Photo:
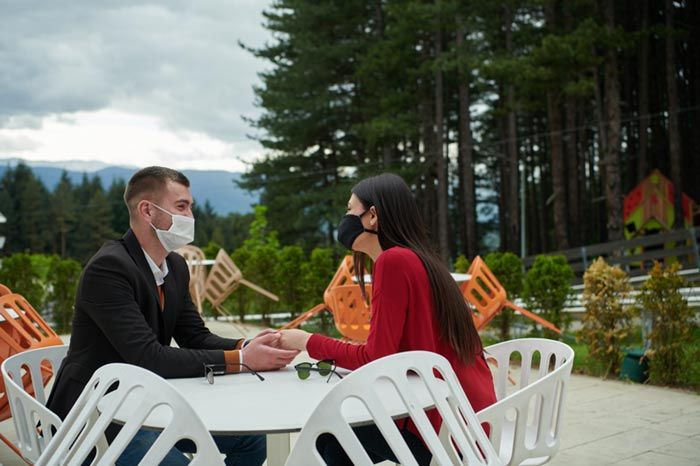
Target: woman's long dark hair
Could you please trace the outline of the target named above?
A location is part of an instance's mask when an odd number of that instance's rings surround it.
[[[352,190],[367,210],[374,205],[378,219],[378,239],[384,251],[396,245],[410,249],[418,255],[426,269],[431,288],[440,335],[448,342],[465,363],[471,363],[483,348],[472,318],[471,311],[449,271],[431,244],[426,227],[410,189],[401,177],[393,174],[383,174],[360,181]],[[364,253],[355,252],[354,257],[355,273],[364,293],[364,278],[366,257]]]

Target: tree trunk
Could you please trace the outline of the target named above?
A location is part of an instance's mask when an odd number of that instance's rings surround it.
[[[440,254],[446,264],[449,264],[448,211],[448,195],[447,162],[444,153],[444,143],[443,139],[444,129],[444,93],[443,74],[441,70],[437,69],[435,73],[435,165],[437,172],[438,185],[437,190],[438,226],[438,242]],[[435,57],[437,61],[441,58],[442,50],[442,30],[439,29],[435,35]]]
[[[665,62],[669,117],[668,124],[669,149],[671,169],[671,177],[674,188],[674,227],[678,229],[683,228],[682,193],[683,193],[681,171],[681,144],[678,117],[679,112],[675,57],[675,43],[672,30],[674,26],[674,8],[672,0],[665,0],[665,6],[667,35],[665,43],[666,49],[666,58]]]
[[[498,172],[499,181],[498,192],[498,216],[500,244],[499,249],[505,251],[510,251],[511,247],[509,242],[510,238],[507,232],[507,210],[506,206],[508,197],[508,179],[504,161],[506,151],[505,142],[498,144],[497,155],[499,159],[496,165]],[[505,122],[503,117],[497,117],[497,124],[498,138],[501,142],[505,140]],[[499,94],[502,98],[502,86],[499,85]]]
[[[475,196],[473,161],[473,136],[471,130],[470,105],[469,72],[460,70],[458,78],[458,134],[459,140],[458,157],[460,174],[459,181],[461,196],[460,203],[464,228],[463,247],[467,258],[472,259],[477,255]],[[456,44],[458,50],[462,49],[464,36],[466,32],[463,27],[457,31]]]
[[[648,155],[649,106],[649,36],[647,31],[649,13],[648,0],[641,0],[639,6],[641,13],[641,28],[643,33],[641,40],[639,55],[638,99],[639,115],[639,138],[637,174],[637,181],[641,181],[647,174],[649,170]]]
[[[380,41],[384,39],[385,33],[385,26],[384,15],[382,7],[382,0],[375,0],[375,14],[376,30],[377,36]],[[391,143],[385,139],[381,142],[382,160],[382,166],[385,171],[389,171],[393,163],[393,151]]]
[[[432,99],[426,95],[421,106],[423,150],[422,155],[423,161],[422,166],[423,168],[422,179],[424,186],[424,191],[422,208],[424,219],[433,239],[437,234],[434,221],[435,215],[435,195],[434,172],[434,154],[436,150],[434,140],[433,120],[434,114],[432,110],[433,104]]]
[[[562,133],[561,110],[559,106],[558,99],[554,96],[552,90],[547,93],[547,106],[550,140],[550,148],[552,175],[554,227],[555,234],[556,248],[560,250],[569,248],[568,237],[566,207],[566,190],[565,171],[562,146]]]
[[[515,103],[515,91],[513,83],[506,83],[505,88],[507,113],[506,122],[506,159],[504,165],[506,171],[505,175],[507,179],[506,218],[509,250],[518,255],[520,254],[520,230],[518,180],[518,158]],[[505,44],[508,55],[513,55],[513,31],[512,26],[513,14],[508,3],[504,3],[504,18]]]
[[[566,189],[567,197],[567,226],[569,245],[579,245],[581,236],[579,190],[579,176],[578,133],[576,126],[577,118],[577,101],[575,96],[567,95],[565,101],[565,130],[562,138],[565,145],[565,162],[567,181]],[[565,29],[568,35],[573,30],[575,22],[571,5],[561,2]],[[552,19],[557,18],[552,12]]]
[[[575,97],[569,96],[566,101],[566,129],[564,139],[566,143],[566,161],[567,177],[568,223],[567,227],[569,236],[569,245],[580,245],[580,211],[579,188],[579,158],[578,154],[576,121],[577,111]]]
[[[581,202],[579,207],[580,218],[586,219],[579,226],[579,234],[580,244],[590,244],[591,232],[594,220],[590,210],[592,195],[591,197],[590,185],[593,174],[591,170],[588,170],[588,155],[590,151],[589,142],[590,133],[587,127],[589,123],[586,110],[584,105],[579,105],[578,109],[580,125],[578,128],[578,134],[577,141],[580,152],[579,159],[579,174],[580,178],[579,191],[579,197],[587,202]]]
[[[382,5],[382,0],[375,0],[375,15],[376,27],[377,33],[380,39],[384,39],[385,24],[384,19],[384,15]]]
[[[608,241],[623,239],[622,197],[620,169],[620,128],[621,127],[619,85],[617,59],[617,53],[614,45],[609,45],[606,50],[604,59],[605,69],[605,93],[604,97],[607,123],[607,140],[605,156],[602,162],[605,168],[605,191],[607,211],[607,221]],[[614,13],[614,0],[604,0],[604,15],[606,28],[611,35],[615,26]]]

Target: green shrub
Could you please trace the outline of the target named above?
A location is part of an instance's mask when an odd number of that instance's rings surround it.
[[[689,359],[686,355],[686,349],[691,342],[691,337],[694,326],[693,319],[694,315],[688,304],[687,300],[681,295],[680,288],[685,287],[686,281],[678,274],[679,264],[673,264],[666,268],[656,261],[650,272],[650,277],[643,285],[637,300],[640,307],[651,313],[653,325],[650,335],[650,347],[644,355],[650,359],[650,382],[664,384],[679,384],[684,382],[688,368]]]
[[[623,347],[630,342],[632,319],[636,313],[634,307],[622,305],[622,301],[627,298],[631,290],[628,275],[617,266],[613,267],[607,264],[603,258],[597,258],[584,273],[584,288],[582,298],[586,311],[583,318],[583,328],[579,334],[580,339],[588,345],[590,357],[605,367],[603,375],[617,374],[624,354]]]
[[[531,310],[539,310],[543,317],[561,329],[565,329],[569,319],[564,317],[562,311],[571,291],[570,283],[574,276],[573,271],[563,256],[547,256],[541,255],[536,258],[532,268],[527,273],[524,281],[523,296]],[[546,329],[544,334],[551,338],[557,338],[558,334]]]
[[[42,312],[44,307],[45,297],[45,286],[42,278],[42,274],[46,277],[46,270],[44,269],[45,261],[39,260],[26,253],[17,253],[3,259],[0,268],[0,282],[12,290],[12,292],[22,295],[37,311]]]
[[[221,247],[218,243],[211,241],[208,244],[202,248],[203,253],[204,253],[206,258],[209,259],[215,259],[218,252],[221,248]]]
[[[521,295],[523,287],[523,265],[521,259],[511,252],[492,252],[485,256],[484,261],[505,289],[509,300],[513,300]],[[500,334],[502,341],[510,340],[510,328],[514,317],[512,309],[503,309],[494,319],[494,323],[500,330]]]
[[[239,286],[225,302],[224,305],[230,310],[229,304],[233,302],[234,303],[235,311],[238,315],[241,322],[245,322],[245,315],[248,310],[251,296],[253,291],[244,286]],[[238,247],[231,255],[231,257],[239,269],[245,273],[251,253],[249,249]]]
[[[459,255],[455,261],[454,265],[454,269],[456,273],[467,273],[471,264],[469,260],[463,255]]]
[[[280,299],[283,309],[290,310],[292,314],[292,318],[304,311],[305,301],[303,281],[299,279],[302,267],[306,260],[303,248],[296,246],[286,246],[282,248],[279,254],[279,259],[276,270],[277,278],[277,288],[279,291]]]
[[[314,248],[311,253],[309,261],[302,266],[303,286],[307,309],[323,302],[323,293],[333,277],[337,266],[334,261],[333,250],[330,248]],[[320,315],[320,328],[322,333],[328,335],[329,330],[330,314],[324,311]]]
[[[80,263],[72,259],[62,259],[57,256],[53,256],[48,273],[48,287],[50,290],[47,300],[52,308],[52,315],[55,326],[54,330],[58,333],[70,333],[74,309],[75,296],[78,283],[82,269]]]

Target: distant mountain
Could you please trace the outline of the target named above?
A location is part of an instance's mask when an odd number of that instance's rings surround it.
[[[192,193],[197,204],[202,205],[208,200],[216,212],[222,216],[232,212],[241,213],[246,213],[252,210],[251,206],[259,201],[257,196],[239,188],[234,182],[240,179],[241,174],[235,172],[208,170],[181,170],[190,180]],[[61,174],[65,169],[73,183],[80,183],[85,173],[90,178],[96,176],[100,178],[105,189],[109,188],[113,181],[121,178],[126,181],[137,169],[136,167],[112,166],[99,162],[68,161],[64,162],[34,162],[24,161],[49,190],[53,190],[60,180]],[[0,178],[9,167],[14,167],[21,159],[0,159]]]

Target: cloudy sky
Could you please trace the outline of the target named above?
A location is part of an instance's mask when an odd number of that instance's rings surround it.
[[[136,166],[158,164],[181,168],[245,170],[246,164],[262,154],[261,146],[246,136],[254,131],[241,118],[258,116],[252,86],[260,82],[256,74],[267,66],[237,46],[240,40],[251,46],[261,46],[272,37],[262,26],[262,10],[270,4],[271,0],[164,0],[160,1],[100,0],[0,0],[0,158],[14,157],[44,161],[85,160]]]

